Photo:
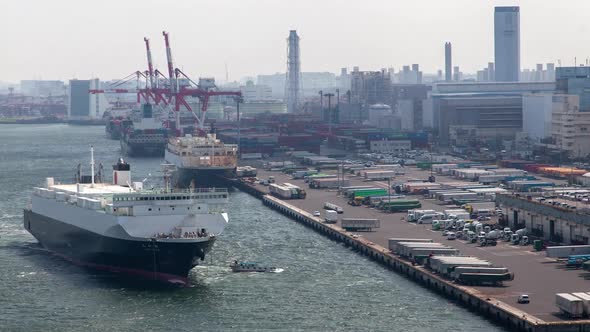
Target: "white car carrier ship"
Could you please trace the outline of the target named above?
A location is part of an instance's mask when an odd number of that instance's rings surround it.
[[[157,190],[144,190],[142,182],[131,182],[129,165],[121,159],[113,167],[113,183],[95,183],[94,161],[92,156],[92,176],[79,176],[76,184],[60,184],[47,177],[45,187],[34,188],[30,206],[24,210],[24,226],[45,248],[58,255],[77,264],[108,271],[119,272],[149,279],[186,283],[189,271],[199,263],[211,249],[217,236],[222,233],[228,221],[228,214],[223,210],[229,196],[226,189],[204,188],[191,191]]]

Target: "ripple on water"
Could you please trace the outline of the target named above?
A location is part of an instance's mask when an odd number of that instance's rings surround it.
[[[231,193],[229,206],[230,222],[216,243],[212,254],[198,267],[190,272],[190,287],[168,286],[141,282],[77,267],[43,250],[22,227],[22,209],[27,203],[31,188],[42,184],[45,177],[52,176],[58,181],[70,181],[79,162],[87,169],[89,156],[88,147],[94,144],[96,160],[107,166],[121,156],[117,141],[105,140],[103,127],[81,127],[61,125],[9,126],[0,130],[0,180],[3,184],[0,196],[0,330],[15,331],[153,331],[162,330],[193,331],[266,331],[274,330],[291,331],[501,331],[499,327],[395,274],[335,242],[329,240],[263,206],[258,200],[239,192]],[[148,182],[158,185],[162,181],[155,176],[162,162],[160,158],[142,159],[128,158],[135,178],[149,178]],[[235,259],[256,261],[285,269],[282,273],[233,273],[227,266]]]

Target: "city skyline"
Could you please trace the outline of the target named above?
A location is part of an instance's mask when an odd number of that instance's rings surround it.
[[[22,79],[61,79],[98,77],[105,80],[119,78],[146,67],[143,37],[151,38],[155,64],[161,69],[165,68],[165,55],[161,31],[170,31],[175,64],[193,77],[212,76],[222,80],[226,77],[226,64],[230,81],[258,74],[284,73],[286,69],[286,40],[289,30],[296,29],[301,38],[301,68],[303,72],[326,71],[337,73],[341,67],[359,66],[361,70],[378,70],[383,67],[394,67],[397,71],[404,65],[418,63],[425,73],[435,73],[444,67],[444,42],[453,43],[453,64],[459,66],[463,72],[472,73],[494,60],[494,6],[521,6],[521,69],[534,68],[536,63],[560,62],[564,66],[584,63],[590,52],[590,47],[573,39],[589,30],[582,15],[590,6],[590,2],[576,1],[564,8],[552,6],[550,1],[498,1],[483,2],[463,1],[447,1],[443,4],[435,1],[397,2],[375,1],[359,8],[351,8],[332,1],[317,3],[303,1],[293,4],[270,1],[203,1],[198,4],[178,3],[169,4],[162,1],[117,3],[109,0],[90,11],[82,4],[64,0],[55,2],[30,1],[24,4],[17,3],[0,13],[3,31],[19,31],[2,35],[2,44],[7,45],[4,50],[0,81],[17,82]],[[329,17],[334,24],[324,24]]]

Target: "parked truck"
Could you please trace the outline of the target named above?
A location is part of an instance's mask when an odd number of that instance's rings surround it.
[[[577,297],[582,300],[583,307],[584,311],[584,315],[588,317],[589,315],[590,317],[590,294],[582,292],[575,292],[577,293],[572,293],[572,295]]]
[[[292,175],[293,179],[304,179],[305,176],[314,175],[312,174],[316,174],[319,172],[316,170],[311,170],[307,169],[309,170],[301,170],[293,172]]]
[[[462,206],[462,207],[469,212],[471,216],[477,215],[480,209],[481,210],[495,211],[495,202],[471,202],[469,203]]]
[[[423,215],[430,214],[434,214],[438,211],[433,210],[429,210],[427,209],[423,210],[415,209],[411,209],[413,210],[408,210],[406,218],[406,221],[411,222],[415,222],[419,220]]]
[[[333,210],[326,210],[325,213],[325,222],[331,224],[337,223],[338,217],[337,212]]]
[[[309,187],[313,189],[336,189],[340,187],[341,186],[348,186],[349,184],[349,180],[347,179],[340,179],[335,176],[333,177],[325,178],[327,177],[319,178],[315,178],[310,180],[309,183]]]
[[[386,202],[382,201],[377,207],[378,209],[383,211],[392,213],[405,211],[413,209],[421,208],[421,203],[417,200],[405,200],[399,199],[397,200],[393,200],[390,202]]]
[[[305,199],[306,197],[306,191],[298,186],[290,183],[284,183],[283,186],[285,186],[291,189],[292,194],[292,198],[299,199]]]
[[[388,248],[393,252],[397,252],[397,244],[401,242],[410,243],[433,243],[433,240],[431,239],[410,238],[389,238],[388,241]]]
[[[324,205],[324,209],[328,210],[332,210],[337,212],[338,214],[342,214],[343,212],[343,208],[335,204],[329,202],[325,202]]]
[[[579,298],[571,294],[567,293],[556,293],[556,305],[562,314],[568,317],[573,318],[579,318],[583,316],[584,312],[583,301]]]
[[[552,258],[563,258],[568,257],[572,255],[577,255],[590,254],[590,245],[572,245],[570,246],[548,246],[546,249],[546,256]]]
[[[306,191],[296,186],[289,184],[285,184],[281,185],[279,184],[273,183],[269,185],[269,190],[272,195],[282,199],[304,199],[306,196]]]
[[[385,180],[390,179],[396,175],[396,171],[383,170],[379,170],[381,171],[367,171],[364,173],[364,177],[366,181],[370,181]]]
[[[492,285],[497,286],[501,285],[503,281],[508,281],[513,280],[515,274],[511,273],[498,274],[478,273],[460,273],[455,280],[463,284],[470,285],[481,285],[488,284]]]
[[[380,228],[380,219],[352,218],[342,218],[341,224],[344,229],[348,231],[371,231],[375,228]]]

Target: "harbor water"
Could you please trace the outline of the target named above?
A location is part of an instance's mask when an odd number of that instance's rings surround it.
[[[203,265],[191,270],[191,287],[168,287],[140,282],[75,266],[42,249],[22,227],[22,209],[26,207],[33,187],[42,185],[45,178],[51,176],[58,181],[73,182],[78,163],[82,164],[83,173],[89,173],[90,145],[94,146],[96,162],[103,162],[106,180],[110,180],[112,166],[120,156],[119,142],[106,139],[103,127],[58,125],[1,125],[0,131],[0,331],[227,331],[420,331],[504,331],[501,327],[344,247],[263,206],[260,201],[242,192],[231,192],[228,208],[230,222]],[[133,181],[144,181],[144,186],[162,186],[161,159],[126,159],[131,165]],[[281,273],[232,273],[228,266],[234,259],[262,262],[282,269]]]

